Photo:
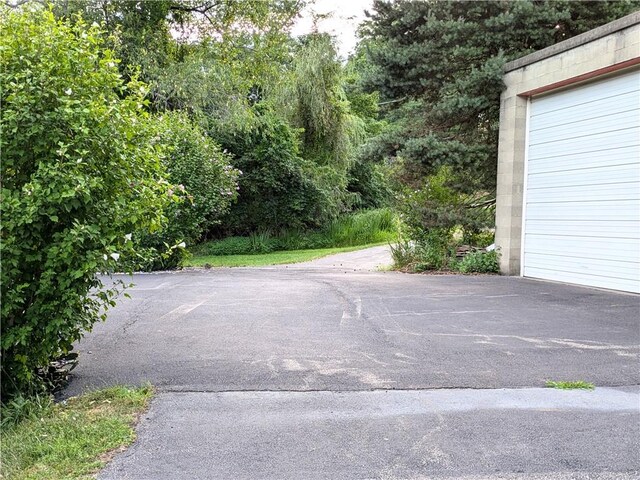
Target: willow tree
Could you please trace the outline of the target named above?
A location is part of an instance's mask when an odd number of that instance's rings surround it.
[[[353,164],[358,146],[362,143],[366,133],[364,121],[353,113],[344,90],[344,68],[340,62],[332,39],[329,35],[314,33],[303,38],[294,52],[289,71],[273,96],[278,108],[291,123],[301,131],[301,155],[316,166],[314,173],[319,180],[341,204],[337,210],[348,208],[349,201],[347,191],[348,173]]]

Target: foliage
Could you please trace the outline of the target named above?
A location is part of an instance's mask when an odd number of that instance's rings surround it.
[[[267,66],[266,44],[268,53],[273,54],[275,49],[281,49],[286,31],[304,4],[301,0],[160,0],[137,2],[126,0],[53,0],[55,14],[70,19],[79,12],[86,20],[102,23],[107,31],[118,36],[113,45],[122,61],[121,68],[123,75],[140,69],[144,80],[155,86],[155,78],[163,73],[164,69],[193,51],[193,39],[200,39],[205,44],[212,40],[219,48],[221,60],[232,60],[238,53],[250,51],[249,45],[255,48],[253,58],[254,78],[260,78],[261,68]],[[253,75],[245,75],[246,80],[251,81]]]
[[[456,244],[451,230],[442,228],[433,228],[423,237],[422,241],[417,244],[417,251],[418,261],[415,266],[415,271],[441,270],[449,269],[455,264]]]
[[[262,230],[300,229],[318,226],[353,208],[382,206],[387,201],[376,197],[388,194],[381,169],[355,159],[359,144],[377,129],[377,94],[351,88],[361,80],[358,71],[342,67],[330,36],[314,34],[297,41],[288,36],[290,25],[305,2],[301,0],[182,1],[130,2],[123,0],[84,0],[77,2],[57,0],[55,12],[67,19],[78,11],[91,20],[102,22],[115,39],[109,42],[124,60],[119,67],[125,76],[137,71],[150,86],[149,108],[154,112],[180,111],[187,115],[211,137],[234,155],[234,165],[246,173],[241,180],[240,200],[215,235],[246,234]],[[156,263],[156,267],[174,264],[182,250],[174,249],[172,255]],[[175,244],[165,239],[157,246],[166,248]],[[143,256],[157,257],[150,246]]]
[[[193,245],[215,226],[220,224],[221,219],[237,196],[237,179],[240,173],[230,165],[231,157],[227,154],[182,113],[165,113],[160,120],[159,141],[168,146],[168,154],[164,157],[169,181],[186,197],[183,202],[172,204],[166,211],[167,222],[161,231],[146,235],[140,241],[140,245],[145,248],[142,262],[138,262],[138,268],[151,269],[168,269],[179,265],[184,256],[184,249],[174,247],[183,242],[187,245]]]
[[[433,231],[429,237],[419,243],[402,239],[391,246],[394,269],[416,272],[432,271],[437,270],[464,273],[499,273],[499,254],[496,250],[490,251],[478,250],[467,253],[460,261],[456,260],[456,252],[458,243],[452,238],[441,234],[441,232]]]
[[[503,87],[502,76],[505,62],[543,48],[632,12],[640,6],[636,1],[575,2],[571,1],[498,1],[467,2],[445,1],[421,2],[402,0],[391,2],[376,0],[370,18],[361,30],[362,40],[360,50],[367,53],[371,65],[362,68],[365,91],[379,91],[388,126],[366,148],[367,159],[379,162],[386,160],[396,163],[401,184],[413,190],[421,190],[425,178],[437,175],[443,167],[449,167],[457,182],[449,186],[457,193],[467,195],[491,195],[495,192],[500,96]],[[434,223],[445,229],[460,212],[457,204],[451,204],[451,210],[437,207],[433,214],[427,212],[433,207],[422,207],[420,223]],[[420,204],[420,192],[405,199],[409,204],[402,209],[408,211]]]
[[[372,202],[371,197],[379,192],[365,190],[370,185],[366,180],[381,180],[365,167],[353,171],[359,145],[375,130],[373,116],[377,115],[377,94],[355,93],[351,95],[358,113],[354,112],[344,87],[355,78],[353,73],[348,73],[339,60],[332,40],[327,34],[311,34],[303,39],[295,52],[290,70],[278,89],[273,89],[273,100],[277,111],[301,131],[301,156],[311,162],[316,180],[333,201],[327,212],[327,217],[332,218],[356,206],[372,205],[379,206],[383,202]],[[359,183],[360,190],[348,191],[349,180],[354,185]],[[359,182],[358,173],[362,173],[366,176]],[[370,197],[362,200],[362,191]]]
[[[350,105],[342,88],[343,72],[332,40],[327,34],[312,34],[305,38],[294,59],[290,89],[284,91],[285,97],[281,100],[292,106],[291,117],[295,125],[302,129],[302,150],[304,157],[319,165],[328,165],[339,171],[346,171],[352,159],[352,142],[364,133],[358,119],[350,112]]]
[[[245,237],[229,237],[219,240],[210,241],[198,246],[194,250],[195,256],[206,255],[230,255],[259,254],[285,250],[318,249],[322,248],[354,246],[386,242],[394,239],[397,235],[397,223],[394,215],[389,208],[359,212],[341,217],[330,222],[324,228],[314,231],[304,231],[297,229],[284,230],[276,234],[272,234],[267,231],[258,232]]]
[[[487,252],[479,251],[468,253],[459,263],[454,266],[456,270],[462,273],[499,273],[499,259],[497,250]]]
[[[472,194],[461,193],[456,187],[460,176],[454,175],[452,167],[442,166],[436,174],[425,178],[422,184],[415,189],[400,184],[397,200],[397,207],[400,212],[406,231],[410,238],[420,240],[432,230],[437,229],[444,235],[451,235],[455,229],[464,227],[465,234],[469,235],[479,231],[493,220],[492,198],[482,191]]]
[[[388,127],[386,122],[379,120],[379,95],[378,91],[366,92],[363,86],[363,79],[372,65],[368,61],[362,47],[354,55],[350,57],[344,70],[344,79],[343,84],[346,97],[349,102],[351,112],[362,120],[364,126],[365,136],[359,144],[353,161],[349,168],[347,189],[352,195],[352,207],[358,209],[365,208],[378,208],[390,205],[392,196],[392,192],[389,180],[390,173],[388,165],[374,161],[379,157],[372,156],[368,151],[370,147],[368,143],[372,136],[379,135]]]
[[[359,156],[355,160],[348,173],[348,177],[347,190],[353,195],[351,200],[353,209],[372,209],[385,207],[391,204],[393,193],[388,178],[390,174],[389,169],[382,165],[367,161]]]
[[[385,242],[394,238],[397,234],[398,226],[393,212],[389,209],[372,210],[363,211],[341,217],[328,224],[321,232],[328,240],[330,246],[346,246]]]
[[[172,0],[155,0],[151,2],[134,2],[126,0],[79,0],[70,2],[65,0],[53,0],[52,4],[54,13],[57,17],[74,21],[80,14],[88,23],[95,22],[101,24],[104,30],[112,34],[108,46],[114,50],[115,56],[121,60],[120,65],[121,73],[127,78],[139,71],[145,81],[149,81],[149,72],[166,66],[170,58],[171,41],[170,26],[167,21],[171,14]]]
[[[27,420],[37,420],[41,416],[42,412],[49,410],[54,404],[52,395],[45,395],[35,395],[30,397],[26,397],[19,395],[12,398],[0,406],[1,419],[0,423],[2,430],[7,429]]]
[[[55,405],[47,396],[27,399],[18,397],[2,409],[3,424],[1,428],[3,447],[1,470],[4,476],[15,480],[26,479],[52,480],[88,478],[103,466],[110,452],[132,443],[136,435],[132,427],[140,413],[146,410],[153,391],[149,386],[138,388],[115,387],[88,393]]]
[[[415,242],[409,241],[400,237],[396,242],[390,244],[390,250],[394,269],[401,270],[409,268],[412,268],[417,261],[417,255],[415,246]]]
[[[2,156],[2,244],[2,396],[6,398],[18,392],[28,393],[35,383],[34,371],[59,355],[71,351],[73,343],[98,320],[105,318],[105,308],[113,305],[119,287],[105,288],[96,273],[117,270],[119,256],[133,249],[132,233],[160,227],[163,209],[172,199],[160,160],[162,151],[155,138],[156,129],[144,110],[145,86],[134,80],[125,85],[118,72],[117,61],[110,50],[104,48],[104,34],[96,25],[89,27],[79,20],[74,24],[56,21],[48,10],[1,10],[0,53]]]
[[[254,126],[249,130],[228,130],[217,132],[216,138],[235,156],[234,166],[242,172],[239,182],[239,199],[224,220],[224,232],[248,233],[265,230],[277,231],[289,228],[302,228],[319,225],[326,219],[335,208],[329,191],[324,190],[315,175],[313,165],[299,156],[299,145],[296,131],[266,106],[260,105],[255,107],[258,112]]]

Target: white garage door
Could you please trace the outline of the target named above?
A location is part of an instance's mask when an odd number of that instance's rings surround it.
[[[523,275],[532,277],[640,293],[640,70],[533,99],[530,106],[524,218]]]

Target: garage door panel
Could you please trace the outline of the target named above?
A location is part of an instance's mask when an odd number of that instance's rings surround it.
[[[596,118],[583,119],[565,124],[554,125],[544,129],[535,130],[536,134],[534,137],[539,142],[549,143],[557,141],[565,141],[569,139],[618,131],[623,124],[625,128],[638,128],[640,125],[640,116],[637,109],[633,109],[613,114],[608,114],[602,115]],[[530,146],[536,145],[531,141]]]
[[[570,170],[577,170],[587,168],[593,169],[623,165],[632,165],[637,168],[638,162],[638,145],[632,145],[625,147],[618,147],[600,150],[596,152],[570,153],[560,157],[546,158],[529,158],[528,165],[528,169],[529,175],[534,175],[540,173],[545,173],[564,172]]]
[[[529,180],[529,188],[533,190],[539,188],[553,188],[586,185],[593,185],[601,183],[626,183],[635,179],[640,183],[640,166],[636,164],[611,165],[595,168],[583,168],[564,175],[559,175],[554,171],[549,171],[537,173],[530,173]]]
[[[640,293],[640,283],[636,280],[628,280],[619,278],[572,272],[531,267],[527,267],[524,271],[524,275],[529,277],[576,284],[587,286],[605,288],[630,292],[635,293]]]
[[[609,260],[623,262],[640,262],[640,251],[637,247],[638,239],[620,238],[611,238],[607,239],[596,237],[581,237],[578,242],[576,237],[569,237],[557,235],[540,235],[528,234],[526,239],[524,248],[527,265],[535,265],[535,258],[527,255],[535,254],[555,255],[559,258],[563,256],[582,257],[589,259]]]
[[[640,230],[636,221],[620,221],[604,219],[600,220],[584,221],[576,221],[541,219],[528,219],[528,226],[527,231],[532,235],[544,235],[551,231],[558,236],[590,237],[611,238],[640,238]]]
[[[640,201],[623,200],[622,201],[591,202],[587,208],[579,208],[582,206],[571,203],[540,204],[530,204],[527,201],[527,219],[526,228],[529,224],[529,220],[536,220],[545,219],[561,221],[592,220],[617,220],[638,222],[640,206]]]
[[[556,256],[530,253],[531,257],[535,259],[535,263],[537,268],[549,270],[555,270],[578,274],[586,274],[619,278],[625,280],[640,280],[640,263],[635,263],[624,261],[618,261],[604,260],[596,258],[587,258],[563,256]]]
[[[535,159],[542,158],[562,157],[568,154],[575,154],[606,151],[613,147],[619,148],[624,147],[638,147],[640,144],[640,140],[637,127],[629,128],[622,127],[614,131],[609,131],[598,134],[593,134],[586,136],[579,136],[562,141],[557,141],[546,143],[539,142],[534,137],[531,141],[529,149],[529,159],[535,162]]]
[[[568,106],[562,109],[553,111],[546,114],[532,116],[530,120],[530,131],[535,131],[567,124],[567,115],[573,116],[573,122],[606,117],[608,110],[615,114],[622,112],[632,111],[637,108],[637,105],[640,101],[638,98],[638,89],[623,94],[586,103],[572,106]]]
[[[584,202],[626,200],[636,200],[640,199],[640,182],[628,182],[626,183],[609,183],[573,186],[569,186],[562,188],[542,188],[532,189],[528,191],[528,203]]]
[[[606,105],[615,101],[615,97],[619,95],[636,92],[640,90],[640,78],[635,71],[599,82],[587,84],[557,93],[535,99],[536,101],[536,110],[530,113],[532,119],[555,111],[566,110],[577,105],[601,102],[606,99]],[[562,96],[561,102],[557,101],[560,96]]]

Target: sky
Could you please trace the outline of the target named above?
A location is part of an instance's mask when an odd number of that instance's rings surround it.
[[[302,13],[302,16],[295,23],[292,30],[292,34],[296,36],[311,33],[313,24],[312,17],[312,12],[319,14],[324,14],[331,13],[330,18],[319,21],[318,26],[319,31],[331,34],[337,37],[339,53],[345,60],[353,50],[357,42],[356,33],[356,29],[359,23],[365,19],[364,9],[371,10],[373,0],[316,0],[313,4],[308,6]]]

